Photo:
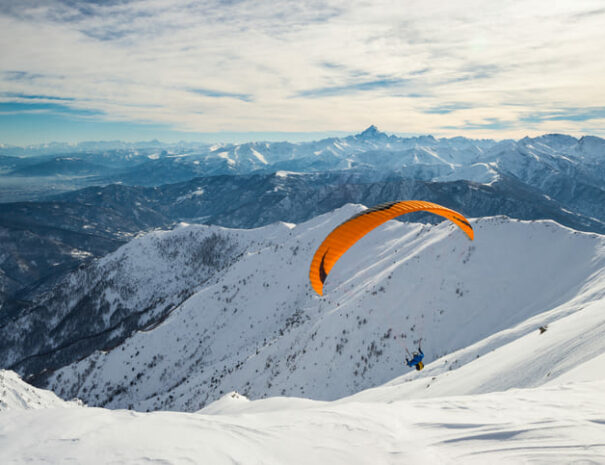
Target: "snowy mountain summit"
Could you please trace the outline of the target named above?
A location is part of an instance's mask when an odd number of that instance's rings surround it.
[[[371,125],[363,131],[356,136],[356,138],[361,140],[378,139],[388,139],[388,135],[380,131],[379,131],[377,127],[373,125]]]

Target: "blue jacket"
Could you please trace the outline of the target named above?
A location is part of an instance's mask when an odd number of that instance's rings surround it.
[[[407,365],[407,366],[412,367],[416,366],[419,363],[423,360],[424,355],[421,349],[419,347],[419,351],[414,356],[411,360],[406,359]]]

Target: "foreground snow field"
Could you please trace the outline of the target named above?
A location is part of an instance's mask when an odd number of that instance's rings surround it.
[[[361,401],[350,397],[334,403],[290,398],[278,398],[250,401],[232,392],[198,413],[163,412],[143,413],[121,410],[117,411],[51,402],[47,408],[27,410],[22,403],[0,413],[0,461],[3,465],[27,463],[134,464],[344,464],[507,464],[530,463],[557,464],[605,464],[605,380],[469,396],[447,397],[423,400],[383,400],[382,388],[376,388]]]

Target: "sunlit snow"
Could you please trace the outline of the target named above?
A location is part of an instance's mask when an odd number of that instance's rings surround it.
[[[53,390],[68,399],[79,397],[119,410],[86,407],[24,384],[13,372],[0,372],[0,463],[82,463],[401,464],[605,463],[605,236],[578,232],[551,221],[518,221],[502,217],[474,219],[475,241],[470,242],[453,224],[424,225],[389,222],[361,240],[335,265],[326,282],[324,298],[309,289],[307,273],[311,255],[327,232],[364,207],[349,205],[299,225],[279,223],[250,231],[182,224],[173,231],[155,232],[138,238],[102,260],[107,264],[116,263],[140,291],[130,298],[145,301],[145,292],[180,292],[182,282],[193,283],[195,275],[182,254],[174,255],[168,244],[179,243],[185,251],[211,233],[222,234],[236,244],[230,263],[216,276],[206,277],[165,321],[128,339],[122,345],[56,371],[49,379]],[[405,351],[416,348],[421,339],[427,362],[422,372],[404,367]],[[173,411],[137,413],[126,408]]]

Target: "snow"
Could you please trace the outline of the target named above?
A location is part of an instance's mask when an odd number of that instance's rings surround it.
[[[453,181],[461,179],[471,179],[476,182],[491,185],[501,178],[496,169],[495,163],[475,163],[468,166],[457,167],[457,169],[450,174],[438,177],[440,181]]]
[[[80,259],[92,257],[93,256],[90,252],[77,249],[73,249],[70,251],[70,255],[75,258],[80,258]]]
[[[230,152],[224,151],[223,151],[218,153],[217,152],[216,156],[227,161],[228,166],[232,166],[236,165],[236,161],[230,158],[229,153]]]
[[[354,397],[331,403],[291,398],[274,398],[251,402],[233,392],[198,413],[164,412],[142,413],[73,406],[55,406],[34,410],[15,409],[0,413],[0,459],[3,464],[32,463],[140,464],[145,463],[181,464],[188,463],[237,464],[300,464],[319,463],[342,464],[427,464],[482,464],[541,463],[546,464],[605,463],[605,411],[604,380],[477,395],[411,401],[404,398],[386,402],[381,399],[380,388],[374,390],[376,396],[359,403]]]
[[[124,275],[138,292],[129,297],[144,306],[154,292],[165,297],[189,287],[192,294],[158,325],[138,333],[113,350],[100,352],[51,374],[51,388],[67,399],[77,396],[118,410],[108,410],[60,400],[55,394],[28,386],[12,372],[0,371],[0,463],[63,463],[362,464],[418,464],[605,463],[605,236],[575,231],[551,221],[517,221],[502,217],[471,219],[476,238],[472,243],[448,221],[434,226],[388,222],[354,245],[332,269],[322,298],[310,292],[307,275],[310,258],[323,237],[334,227],[365,206],[349,205],[298,225],[279,223],[250,231],[182,224],[172,231],[158,231],[139,237],[98,262],[100,269]],[[228,263],[215,276],[199,271],[169,244],[188,250],[217,231],[236,247]],[[427,367],[420,372],[403,367],[404,349],[414,349],[421,338]],[[106,291],[107,302],[120,298],[110,286]],[[172,411],[137,412],[125,409]]]
[[[250,149],[252,153],[262,164],[267,165],[268,163],[264,156],[259,152],[253,148],[250,148]]]
[[[426,147],[422,147],[422,148],[419,147],[418,149],[423,151],[430,156],[434,158],[439,162],[444,164],[454,170],[456,166],[452,163],[450,163],[447,161],[437,153],[434,149]]]
[[[201,186],[194,191],[190,192],[187,194],[180,196],[176,199],[176,203],[180,203],[186,200],[189,200],[195,197],[200,197],[204,194],[204,190]]]
[[[286,178],[293,175],[297,175],[301,173],[291,171],[279,170],[275,172],[275,176],[281,178]]]
[[[38,389],[23,382],[16,373],[6,370],[0,370],[0,427],[3,419],[2,413],[17,410],[26,410],[59,407],[70,407],[81,404],[63,401],[53,393],[49,391]],[[0,455],[2,450],[0,446]]]
[[[545,384],[548,385],[559,384],[569,382],[578,382],[589,381],[599,379],[605,379],[605,352],[587,361],[580,360],[574,367],[556,377],[551,381]]]

